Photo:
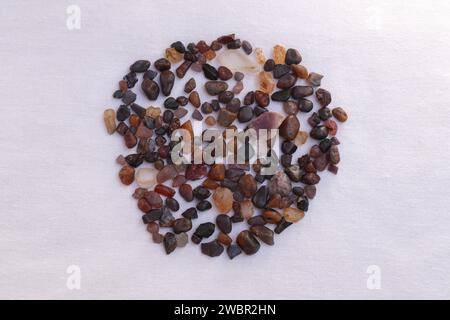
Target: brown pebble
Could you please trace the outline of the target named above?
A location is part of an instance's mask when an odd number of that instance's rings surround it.
[[[129,185],[134,182],[135,170],[133,167],[126,165],[124,166],[123,166],[119,173],[119,177],[121,181],[124,185]]]
[[[192,91],[189,95],[189,101],[195,108],[199,108],[201,104],[200,98],[198,92],[196,91]]]
[[[189,202],[193,200],[193,193],[192,186],[188,184],[182,184],[179,189],[179,192],[182,198],[187,201]]]
[[[250,231],[263,242],[267,244],[268,245],[274,245],[274,232],[268,228],[262,225],[254,225],[250,227]]]
[[[233,76],[233,74],[231,70],[224,66],[220,66],[218,69],[218,76],[220,80],[226,81],[232,78]]]
[[[242,81],[238,81],[232,89],[232,92],[237,95],[241,93],[243,89],[244,88],[243,83]]]
[[[245,230],[241,232],[240,232],[238,236],[237,237],[237,242],[240,247],[247,255],[251,255],[256,253],[259,250],[260,246],[259,242],[256,239],[249,230]]]
[[[186,83],[184,87],[184,91],[187,93],[189,93],[193,91],[196,87],[196,82],[194,78],[190,78]]]
[[[285,118],[285,119],[281,124],[279,128],[279,132],[282,137],[288,140],[293,140],[295,139],[300,128],[300,123],[296,115],[290,115]]]
[[[211,179],[208,178],[204,180],[202,184],[205,188],[213,190],[219,187],[219,184],[215,181]]]
[[[277,224],[282,218],[281,214],[274,210],[265,210],[262,214],[265,219],[267,223],[273,224]]]
[[[304,212],[299,209],[290,207],[289,208],[285,208],[283,211],[283,215],[284,219],[288,222],[294,223],[299,221],[305,216]]]
[[[289,115],[296,115],[299,111],[298,103],[296,101],[292,100],[289,100],[283,103],[283,110]]]
[[[242,194],[247,198],[249,198],[253,196],[257,189],[257,184],[255,178],[250,174],[244,174],[239,180],[239,188]]]
[[[153,233],[152,235],[152,239],[154,243],[159,244],[163,243],[164,237],[162,234],[158,233]]]
[[[269,105],[270,101],[270,97],[268,93],[258,90],[256,90],[255,93],[255,100],[258,105],[262,107],[266,107]]]
[[[186,182],[186,179],[184,175],[177,175],[174,179],[173,177],[172,186],[172,187],[176,188],[180,186]]]
[[[161,171],[159,171],[156,178],[158,183],[163,183],[168,180],[170,180],[174,178],[178,175],[178,172],[175,166],[173,165],[167,165],[169,166],[164,166]]]
[[[226,246],[228,246],[232,243],[232,239],[226,234],[222,232],[220,232],[217,239],[219,242],[220,243]]]
[[[224,214],[229,212],[232,208],[233,200],[233,195],[231,191],[227,188],[220,187],[215,190],[215,191],[213,195],[213,200],[216,207],[219,212]]]
[[[308,75],[308,71],[305,66],[294,64],[292,64],[291,67],[292,70],[297,77],[301,79],[307,79]]]
[[[159,227],[158,223],[154,222],[149,222],[147,225],[147,231],[152,234],[160,232],[159,231]]]
[[[137,139],[135,135],[130,131],[132,130],[128,130],[125,134],[124,137],[124,141],[127,148],[131,148],[135,147],[137,143]]]
[[[207,116],[205,120],[205,123],[210,126],[214,126],[217,123],[215,117],[213,116]]]
[[[348,117],[348,116],[344,109],[340,107],[337,107],[333,109],[332,112],[333,115],[338,121],[343,122],[347,121]]]
[[[226,109],[222,108],[223,109],[220,109],[218,116],[218,124],[224,127],[227,127],[231,125],[237,117],[237,114],[230,111]]]
[[[108,134],[112,134],[115,132],[116,128],[116,118],[115,111],[112,109],[108,109],[104,111],[104,120],[105,126],[107,130]]]

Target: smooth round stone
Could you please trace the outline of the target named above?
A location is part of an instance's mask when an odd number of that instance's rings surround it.
[[[237,114],[230,111],[226,109],[222,108],[219,112],[217,121],[219,125],[224,126],[222,127],[227,127],[231,125],[233,123],[237,116]]]
[[[282,171],[278,171],[268,182],[267,185],[269,192],[270,195],[273,195],[278,194],[282,196],[287,196],[291,193],[292,189],[292,185],[290,180],[288,176]]]
[[[263,242],[269,245],[274,245],[274,232],[270,229],[262,225],[254,225],[250,227],[250,231],[258,238]]]
[[[192,223],[190,219],[184,218],[179,218],[174,221],[173,228],[174,233],[178,234],[182,232],[186,232],[192,229]]]
[[[226,104],[226,109],[234,113],[238,113],[241,106],[241,103],[239,98],[233,98],[231,101]]]
[[[233,200],[233,194],[228,188],[220,187],[215,190],[215,191],[213,195],[213,201],[215,205],[219,212],[224,214],[229,212],[232,208]]]
[[[291,70],[290,66],[283,64],[277,64],[274,66],[273,73],[274,78],[278,79],[280,78],[286,74],[288,74]]]
[[[281,151],[285,154],[294,154],[297,149],[298,148],[296,144],[291,141],[287,140],[286,140],[282,143],[281,147]]]
[[[149,100],[156,100],[158,97],[160,90],[160,89],[157,83],[154,81],[148,78],[144,78],[143,83],[142,81],[141,87],[143,91]]]
[[[182,216],[188,219],[194,219],[198,218],[197,208],[193,207],[186,210],[182,213]]]
[[[321,140],[325,139],[328,135],[328,130],[325,126],[319,125],[315,127],[310,131],[310,136],[315,139],[320,140]]]
[[[231,70],[224,66],[220,66],[218,69],[218,76],[220,80],[226,81],[232,78],[233,76],[233,74]]]
[[[135,178],[137,183],[138,183],[139,187],[147,189],[150,189],[158,183],[157,180],[158,171],[156,169],[152,168],[141,168],[137,170]]]
[[[259,242],[255,238],[250,231],[246,230],[243,231],[238,234],[237,238],[237,242],[241,249],[248,255],[252,255],[256,253],[259,250],[260,246]]]
[[[171,71],[169,70],[165,70],[160,73],[159,82],[160,80],[161,89],[162,93],[166,96],[169,96],[171,92],[174,85],[175,78],[175,74]]]
[[[288,100],[283,103],[283,110],[289,115],[296,115],[299,111],[299,107],[297,102],[292,100]]]
[[[130,66],[130,71],[139,73],[144,72],[148,70],[150,66],[150,61],[146,60],[139,60],[135,62]]]
[[[304,216],[305,215],[304,212],[297,208],[289,207],[290,208],[285,208],[283,211],[283,215],[284,219],[288,222],[293,223],[300,221]]]
[[[243,80],[245,76],[244,73],[238,71],[236,72],[235,72],[234,76],[234,80],[238,82]]]
[[[192,186],[188,184],[182,184],[179,189],[179,192],[182,198],[185,200],[189,202],[193,200],[193,193]]]
[[[269,105],[270,101],[270,98],[268,94],[262,91],[258,90],[256,91],[255,92],[255,100],[258,106],[259,105],[261,107],[265,107]]]
[[[224,249],[222,245],[216,240],[213,240],[213,241],[206,243],[202,243],[201,246],[201,252],[206,255],[211,257],[215,257],[219,256],[223,253]]]
[[[306,113],[311,111],[313,109],[313,105],[312,101],[311,101],[307,99],[302,98],[298,100],[298,105],[299,111],[304,112]]]
[[[252,198],[252,201],[254,205],[258,208],[264,208],[267,202],[269,194],[266,186],[261,186]]]
[[[208,174],[208,177],[212,179],[217,181],[221,181],[225,179],[225,165],[223,164],[215,164],[213,165],[212,165],[210,170]]]
[[[198,209],[196,210],[202,211],[206,211],[212,208],[212,206],[210,202],[206,200],[203,200],[199,202],[196,207]]]
[[[223,103],[227,103],[231,101],[234,97],[234,93],[231,91],[224,91],[219,94],[218,97],[219,102]]]
[[[322,107],[325,107],[330,104],[332,100],[330,92],[324,89],[321,88],[316,91],[316,96],[318,100]]]
[[[296,115],[290,115],[285,118],[285,119],[281,124],[279,128],[279,132],[282,137],[288,140],[294,140],[298,133],[300,128],[300,123]]]
[[[287,65],[298,64],[302,61],[302,58],[298,50],[296,49],[290,48],[286,51],[285,62]]]
[[[263,67],[264,71],[269,72],[273,71],[273,70],[275,66],[275,61],[272,59],[267,59],[266,62],[265,62]]]
[[[162,234],[158,233],[153,233],[152,235],[152,239],[154,243],[159,244],[163,243],[164,237]]]
[[[178,247],[185,247],[187,245],[188,241],[188,237],[187,233],[183,232],[182,233],[176,234],[175,235],[177,246]]]
[[[171,65],[170,61],[164,58],[160,58],[154,62],[154,66],[158,71],[162,71],[169,70],[171,66]]]
[[[297,99],[303,98],[304,97],[311,96],[314,92],[313,88],[310,86],[296,86],[291,89],[291,94],[292,98]]]
[[[179,210],[180,208],[180,206],[178,202],[175,198],[169,197],[165,199],[165,204],[171,211],[175,212]]]
[[[240,123],[244,123],[250,121],[253,117],[254,115],[252,107],[248,106],[240,107],[237,118]]]
[[[202,69],[205,77],[210,80],[217,80],[218,78],[218,72],[216,68],[209,64],[205,63],[204,65],[203,63]]]
[[[202,186],[197,186],[193,191],[193,193],[194,197],[200,200],[204,200],[208,198],[211,194],[211,192],[206,188]]]
[[[225,214],[219,214],[216,218],[216,224],[220,231],[227,234],[231,232],[232,228],[232,224],[231,220],[229,216]]]
[[[241,176],[239,180],[239,188],[242,194],[247,198],[249,198],[253,196],[257,189],[257,185],[256,181],[253,176],[254,175],[248,174],[244,174],[246,175]]]
[[[277,83],[277,88],[282,89],[287,89],[292,87],[296,83],[297,79],[295,76],[289,73],[280,78]]]
[[[207,81],[205,84],[205,88],[209,95],[217,95],[227,90],[228,89],[228,85],[226,82],[220,81]]]
[[[159,171],[156,177],[157,182],[159,183],[163,183],[168,180],[170,180],[174,178],[178,175],[178,171],[177,171],[175,166],[173,165],[170,165],[163,167],[164,168],[160,171]]]

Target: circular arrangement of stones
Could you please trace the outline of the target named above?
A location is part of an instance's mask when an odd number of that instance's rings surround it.
[[[231,260],[243,252],[250,256],[260,250],[260,242],[270,246],[274,245],[274,236],[302,219],[308,210],[310,201],[315,197],[320,172],[327,171],[337,175],[340,159],[337,136],[338,122],[345,122],[348,116],[342,107],[329,107],[332,101],[330,92],[321,87],[322,75],[308,70],[302,63],[302,58],[298,50],[278,45],[273,46],[273,58],[266,59],[262,48],[255,48],[247,41],[242,41],[232,34],[219,37],[209,44],[203,40],[185,45],[179,41],[173,43],[165,51],[165,56],[151,63],[147,60],[138,60],[131,65],[128,72],[119,83],[113,97],[122,101],[117,109],[104,110],[104,121],[108,134],[117,133],[130,151],[126,156],[120,155],[116,160],[121,166],[118,176],[124,185],[138,184],[133,195],[142,214],[142,220],[155,243],[162,244],[167,255],[190,242],[200,245],[202,254],[214,257],[226,252]],[[245,158],[240,164],[212,163],[175,164],[170,153],[180,141],[171,141],[172,132],[183,128],[194,136],[193,121],[201,121],[204,126],[243,132],[249,129],[279,129],[281,156],[270,150],[263,161],[250,162],[251,151],[244,152]],[[203,85],[208,97],[202,99],[195,78],[184,80],[189,72],[201,74],[207,79]],[[145,100],[154,101],[163,98],[162,106],[141,106],[136,103],[138,81]],[[195,224],[196,218],[213,208],[218,214],[209,222]],[[173,95],[175,80],[183,82],[183,93],[177,97]],[[247,75],[253,75],[257,83],[244,92]],[[245,226],[233,240],[230,233],[240,221]],[[309,138],[316,142],[304,153],[300,152]],[[301,118],[307,119],[308,131],[299,130]],[[264,168],[276,165],[278,170],[271,174],[264,174]],[[240,146],[251,150],[252,146],[245,139]],[[192,206],[181,208],[177,197]],[[197,147],[205,146],[213,141],[197,142]],[[237,139],[223,134],[223,139]]]

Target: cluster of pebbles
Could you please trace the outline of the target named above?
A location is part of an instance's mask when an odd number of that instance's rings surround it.
[[[266,59],[262,49],[255,48],[247,41],[242,41],[231,34],[220,37],[209,44],[204,41],[185,45],[178,40],[165,50],[165,57],[154,61],[152,70],[150,60],[139,60],[133,63],[113,94],[121,103],[117,110],[108,109],[103,113],[108,134],[116,133],[122,136],[126,148],[135,150],[125,156],[120,155],[116,160],[122,167],[119,172],[120,181],[126,185],[138,183],[133,195],[142,214],[142,220],[155,243],[162,243],[167,254],[189,243],[188,232],[195,228],[190,237],[192,243],[201,245],[201,253],[213,257],[221,255],[225,250],[231,260],[243,252],[250,256],[260,250],[260,242],[270,245],[274,245],[274,236],[302,219],[316,193],[316,186],[320,180],[319,172],[327,170],[337,175],[340,159],[337,136],[338,122],[346,122],[347,114],[342,107],[330,108],[332,94],[321,86],[323,75],[309,71],[301,64],[302,58],[298,50],[277,45],[273,49],[273,58]],[[281,157],[269,150],[269,165],[280,165],[275,174],[265,175],[262,169],[268,165],[260,162],[250,163],[248,152],[242,164],[205,163],[175,164],[171,157],[171,151],[181,141],[171,141],[171,133],[180,128],[193,133],[192,119],[202,121],[208,126],[237,131],[236,123],[244,124],[246,129],[278,129],[281,140]],[[184,79],[189,71],[202,73],[206,79],[204,87],[209,97],[205,100],[200,98],[195,78],[184,80],[184,94],[177,97],[171,96],[175,81]],[[143,107],[135,103],[137,96],[134,90],[138,82],[145,97],[152,102],[164,95],[163,107]],[[238,97],[244,88],[244,72],[256,74],[258,79],[258,90],[245,92],[241,101]],[[213,207],[218,213],[213,221],[194,226],[195,218]],[[295,158],[294,154],[309,137],[317,141],[307,153]],[[248,227],[239,233],[234,242],[230,235],[233,225],[244,221]],[[309,132],[300,130],[299,115],[304,115],[311,127]],[[173,197],[178,193],[191,207],[181,211],[179,202]],[[216,239],[210,239],[217,227],[220,232]],[[193,111],[187,120],[181,120],[189,113],[188,104]],[[314,94],[318,105],[315,112],[312,98]],[[216,59],[220,67],[211,64]],[[194,182],[201,183],[193,188]]]

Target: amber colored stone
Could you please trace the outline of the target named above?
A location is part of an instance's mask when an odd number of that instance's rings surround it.
[[[273,55],[275,63],[276,64],[284,64],[285,62],[286,50],[284,46],[277,44],[279,45],[275,45],[273,49]]]
[[[225,176],[225,165],[223,164],[216,164],[212,165],[210,170],[208,174],[208,177],[212,179],[217,181],[221,181],[224,180]]]
[[[189,95],[189,101],[195,108],[199,108],[201,104],[200,98],[198,92],[196,91],[192,91]]]
[[[124,185],[129,185],[132,183],[133,183],[135,175],[135,170],[133,167],[126,165],[122,167],[122,168],[119,172],[119,177],[121,181]]]
[[[194,133],[191,121],[190,120],[186,121],[186,122],[182,124],[180,128],[183,129],[187,130],[189,133],[191,137],[191,139],[194,139]]]
[[[240,247],[247,255],[251,255],[256,253],[259,250],[260,246],[259,242],[256,239],[249,230],[245,230],[241,232],[240,232],[238,236],[237,237],[237,242]]]
[[[307,68],[301,65],[293,64],[292,63],[291,68],[292,70],[297,77],[301,79],[307,79],[309,74]]]
[[[233,194],[228,188],[220,187],[215,190],[215,191],[213,195],[213,200],[216,207],[220,213],[227,213],[232,210],[233,198]]]
[[[112,134],[115,132],[116,126],[116,118],[115,111],[112,109],[108,109],[104,111],[104,120],[105,126],[107,130],[108,134]]]
[[[220,232],[217,239],[219,242],[220,243],[226,246],[228,246],[232,243],[232,239],[226,234],[222,232]]]
[[[204,57],[208,60],[211,60],[215,58],[216,56],[216,54],[214,50],[211,49],[207,50],[207,51],[203,53]]]
[[[214,116],[207,116],[205,119],[205,123],[210,126],[214,126],[217,122]]]
[[[276,85],[271,73],[263,71],[262,70],[259,74],[259,90],[268,94],[273,92],[276,86]]]
[[[333,115],[338,121],[343,122],[347,121],[348,117],[347,113],[345,111],[342,107],[337,107],[331,110]]]
[[[282,219],[282,215],[276,211],[272,210],[265,210],[262,214],[267,223],[274,224],[276,224]]]
[[[262,49],[260,48],[255,48],[255,52],[257,64],[258,63],[262,65],[266,62],[266,58]]]
[[[152,208],[152,207],[145,198],[142,198],[138,200],[138,207],[141,211],[145,213],[149,212]]]
[[[219,184],[215,181],[209,178],[208,178],[204,180],[202,184],[205,188],[213,190],[219,187]]]
[[[309,136],[308,132],[304,131],[299,131],[296,136],[294,140],[294,144],[298,147],[306,143],[307,140]]]
[[[184,54],[183,54],[179,52],[174,48],[167,48],[165,51],[165,55],[168,60],[173,64],[183,60]]]
[[[156,184],[154,191],[162,195],[169,197],[173,197],[175,194],[175,190],[169,187],[162,184],[158,184],[157,186]]]
[[[253,196],[257,189],[257,184],[255,178],[250,174],[244,174],[239,180],[239,188],[242,194],[247,198],[249,198]]]
[[[299,209],[291,207],[287,208],[286,207],[283,211],[283,215],[284,219],[288,222],[294,223],[300,221],[304,216],[305,215],[304,212]]]
[[[124,141],[127,148],[131,148],[135,147],[137,143],[137,139],[135,135],[130,131],[132,130],[128,130],[125,134],[124,137]]]

